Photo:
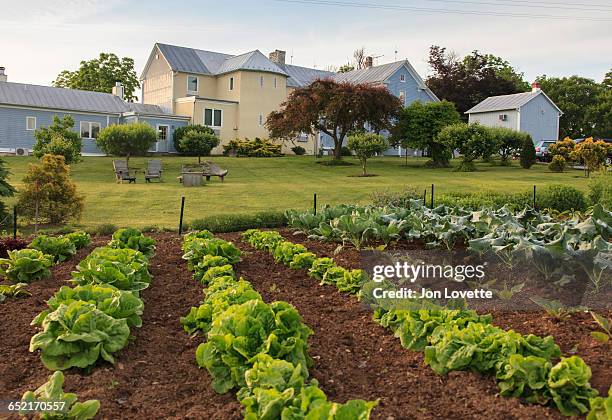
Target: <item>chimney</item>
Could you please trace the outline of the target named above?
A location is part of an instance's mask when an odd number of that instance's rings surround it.
[[[537,82],[533,82],[531,86],[532,86],[532,92],[537,92],[541,91],[541,88],[539,83]]]
[[[373,67],[373,57],[371,56],[367,56],[365,59],[365,68],[369,68]]]
[[[7,82],[7,76],[5,72],[5,67],[0,67],[0,82]]]
[[[119,97],[119,98],[123,100],[124,98],[124,88],[121,83],[120,81],[116,81],[115,86],[112,87],[112,94]]]
[[[270,61],[271,61],[278,64],[285,64],[286,54],[286,52],[281,50],[276,49],[276,50],[270,53],[269,56]]]

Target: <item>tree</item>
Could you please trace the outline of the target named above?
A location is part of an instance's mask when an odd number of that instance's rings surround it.
[[[365,47],[361,46],[363,47],[358,48],[353,52],[353,56],[356,69],[361,69],[365,68],[366,64],[366,56]]]
[[[157,140],[157,136],[155,130],[149,125],[145,123],[134,123],[130,124],[121,124],[111,125],[101,130],[96,141],[98,147],[107,154],[119,156],[126,156],[126,160],[129,165],[129,158],[132,156],[143,155],[154,145]]]
[[[68,88],[100,92],[111,93],[117,81],[121,82],[124,88],[124,98],[126,101],[133,102],[138,100],[134,93],[140,86],[138,78],[134,69],[134,59],[127,57],[120,59],[117,55],[112,53],[100,53],[99,57],[86,61],[81,61],[79,69],[75,71],[63,70],[57,77],[53,84],[54,86]]]
[[[7,179],[10,174],[9,170],[6,168],[4,160],[0,158],[0,197],[11,197],[14,195],[15,191],[14,187],[10,185]],[[0,201],[0,226],[6,226],[9,224],[6,223],[8,216],[4,202]]]
[[[196,155],[198,158],[198,163],[201,163],[201,156],[205,156],[209,155],[212,149],[220,143],[220,139],[213,134],[192,129],[185,132],[180,141],[180,146],[182,150],[186,151],[191,155]]]
[[[549,78],[545,75],[537,78],[536,80],[546,94],[563,112],[559,122],[559,134],[560,138],[568,137],[573,138],[582,138],[590,136],[597,125],[599,118],[598,113],[595,109],[597,105],[597,100],[603,92],[602,86],[591,79],[575,76],[559,78]]]
[[[436,135],[446,126],[460,122],[460,117],[453,104],[447,101],[423,103],[416,101],[401,110],[397,121],[391,132],[391,142],[394,147],[400,145],[404,148],[428,149],[432,159],[426,165],[434,167],[447,167],[452,154],[448,144],[438,142]]]
[[[510,94],[527,91],[529,87],[527,82],[523,81],[523,74],[516,71],[507,61],[495,56],[474,51],[462,60],[452,53],[447,53],[445,48],[437,46],[431,46],[428,61],[433,73],[426,81],[427,86],[440,98],[453,102],[461,115],[478,103],[490,96]]]
[[[267,118],[266,125],[272,138],[292,138],[301,133],[314,134],[318,132],[322,132],[330,136],[334,142],[334,159],[341,159],[341,150],[343,142],[349,132],[362,129],[367,124],[370,129],[375,132],[390,128],[401,108],[401,104],[398,98],[391,94],[385,87],[366,84],[338,83],[328,79],[315,81],[308,86],[295,89],[281,106],[280,111],[273,111]]]
[[[374,156],[378,153],[384,152],[389,146],[389,145],[385,137],[372,133],[359,133],[348,136],[348,146],[356,155],[362,163],[362,176],[367,176],[366,165],[368,159]]]
[[[344,73],[352,71],[356,68],[355,67],[349,63],[339,66],[338,73]]]
[[[83,209],[83,197],[77,193],[76,186],[70,179],[70,167],[66,165],[63,156],[46,154],[42,158],[40,164],[30,164],[27,172],[23,180],[25,187],[20,193],[17,205],[22,215],[28,219],[37,222],[42,221],[54,224],[62,223],[74,219],[79,219]]]
[[[595,103],[589,109],[586,116],[587,120],[591,121],[594,125],[591,131],[591,135],[600,138],[612,138],[612,69],[606,75],[601,85],[601,91],[596,98]]]
[[[213,129],[203,125],[196,124],[192,125],[189,125],[176,128],[173,133],[173,142],[175,150],[179,153],[184,155],[191,156],[196,156],[196,154],[190,154],[190,150],[183,150],[180,143],[183,137],[187,131],[197,131],[201,133],[206,134],[214,135],[215,133]]]
[[[612,151],[612,145],[602,141],[593,141],[592,136],[577,144],[570,155],[573,160],[577,161],[581,161],[585,164],[587,178],[591,171],[597,170],[604,165],[608,156]]]
[[[557,141],[556,143],[552,144],[548,147],[548,152],[552,156],[562,156],[565,162],[570,162],[572,158],[571,155],[576,145],[573,140],[567,137],[562,140]]]
[[[517,152],[525,141],[527,139],[531,142],[529,134],[515,130],[503,127],[490,127],[489,131],[495,140],[499,150],[497,151],[501,158],[501,166],[510,166],[512,155]]]
[[[438,142],[450,145],[453,149],[457,149],[461,155],[462,161],[457,170],[466,171],[475,171],[474,160],[491,155],[496,151],[497,145],[494,138],[488,128],[477,123],[473,124],[457,123],[443,128],[437,136]]]
[[[33,155],[39,159],[46,154],[60,155],[64,156],[65,163],[70,164],[76,163],[81,160],[80,153],[81,153],[82,141],[79,133],[75,132],[73,129],[75,123],[73,118],[69,115],[64,115],[61,119],[56,115],[54,115],[52,124],[48,127],[42,127],[36,130],[34,135],[36,139],[36,143],[33,147]]]
[[[533,141],[530,135],[527,135],[523,140],[520,153],[520,163],[521,167],[525,169],[529,169],[536,161],[536,153]]]

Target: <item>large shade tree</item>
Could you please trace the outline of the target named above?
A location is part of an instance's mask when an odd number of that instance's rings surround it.
[[[140,87],[138,78],[134,69],[134,59],[127,57],[120,58],[112,53],[100,53],[99,57],[94,59],[81,61],[79,69],[74,71],[64,70],[59,74],[53,84],[54,86],[68,88],[100,92],[111,93],[113,87],[117,81],[120,81],[124,87],[124,98],[128,101],[135,101],[138,99],[134,92]]]
[[[274,111],[267,118],[266,125],[272,138],[293,138],[302,133],[316,134],[322,132],[330,136],[334,142],[334,159],[340,159],[342,145],[345,138],[351,131],[363,129],[365,125],[375,133],[389,128],[401,109],[401,102],[384,87],[367,84],[339,83],[329,79],[315,81],[308,86],[296,89],[291,93],[279,111]]]

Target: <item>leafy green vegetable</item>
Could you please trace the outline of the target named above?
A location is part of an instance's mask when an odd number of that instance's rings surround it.
[[[604,343],[608,342],[612,336],[612,320],[600,315],[593,311],[589,311],[594,320],[597,324],[603,331],[595,331],[591,332],[591,336],[599,342]]]
[[[140,230],[133,228],[122,228],[124,229],[119,229],[113,233],[112,238],[108,245],[109,247],[119,249],[131,249],[142,252],[148,259],[153,256],[155,252],[155,240],[142,234]]]
[[[255,229],[249,229],[243,233],[243,237],[250,245],[259,250],[265,250],[272,251],[277,245],[279,243],[284,241],[284,239],[280,233],[273,231],[262,231]]]
[[[65,261],[72,257],[76,252],[76,246],[67,237],[54,237],[46,235],[39,235],[30,243],[29,248],[36,249],[44,253],[45,254],[53,256],[54,260],[56,263]]]
[[[352,294],[356,294],[360,291],[362,286],[368,279],[366,274],[363,270],[357,269],[349,270],[336,266],[331,266],[327,270],[322,277],[321,284],[326,284],[335,285],[339,291]]]
[[[70,240],[75,246],[77,250],[85,247],[91,245],[91,239],[90,235],[86,232],[82,231],[77,231],[64,235],[64,237]]]
[[[141,290],[146,289],[151,281],[151,277],[148,271],[148,260],[141,252],[131,249],[115,249],[107,247],[97,248],[77,265],[76,271],[72,272],[72,281],[79,285],[93,284],[106,285],[110,285],[118,289],[123,290],[131,291],[137,294]]]
[[[210,231],[206,230],[201,230],[199,231],[189,232],[183,236],[183,252],[186,252],[188,247],[188,243],[196,239],[210,239],[214,238],[214,236]]]
[[[313,263],[317,257],[314,253],[310,252],[301,252],[303,253],[298,253],[294,255],[292,260],[289,264],[289,267],[293,269],[310,269]]]
[[[214,281],[214,279],[221,277],[225,277],[229,276],[235,279],[235,274],[233,269],[231,265],[227,264],[226,265],[213,267],[209,268],[203,275],[200,281],[203,285],[209,284]]]
[[[318,280],[322,281],[325,274],[329,269],[336,266],[335,261],[331,258],[323,257],[325,258],[318,258],[314,260],[310,269],[309,270],[309,275],[314,278]]]
[[[220,256],[205,255],[200,262],[199,262],[193,267],[194,275],[194,279],[201,281],[203,277],[209,268],[223,266],[231,264],[228,259],[224,257]]]
[[[259,300],[252,300],[239,305],[233,305],[214,319],[208,335],[208,341],[197,348],[196,357],[199,366],[207,368],[213,379],[213,388],[220,393],[224,393],[237,386],[245,386],[244,374],[252,365],[251,358],[260,353],[264,353],[276,358],[288,361],[296,365],[301,365],[305,375],[310,361],[307,355],[307,339],[313,333],[302,321],[301,317],[294,307],[285,302],[275,302],[269,305]]]
[[[143,301],[132,293],[127,291],[119,290],[111,286],[102,286],[91,284],[81,286],[77,286],[73,288],[62,286],[47,302],[49,310],[41,312],[32,322],[32,325],[41,325],[48,313],[57,310],[61,304],[68,305],[73,302],[77,301],[81,301],[93,304],[101,311],[110,316],[116,319],[126,319],[129,327],[140,327],[142,323],[141,317],[144,307]]]
[[[120,350],[127,344],[130,330],[126,319],[115,319],[95,307],[95,305],[80,301],[75,301],[67,305],[61,304],[56,310],[48,314],[42,322],[42,331],[33,336],[30,343],[30,352],[41,350],[41,360],[46,367],[51,370],[63,370],[73,367],[86,368],[94,364],[101,356],[104,360],[114,363],[114,359],[111,354]]]
[[[41,251],[33,249],[22,249],[18,250],[8,251],[8,258],[4,258],[0,259],[0,275],[4,276],[15,283],[28,283],[52,276],[49,267],[53,266],[53,261],[52,256],[46,255]]]
[[[547,380],[551,367],[550,362],[540,357],[532,356],[525,357],[519,354],[513,354],[508,359],[507,363],[497,375],[500,391],[500,395],[508,397],[520,397],[531,403],[545,404],[550,398],[547,387]]]
[[[226,258],[230,264],[234,264],[240,261],[240,257],[241,253],[239,249],[230,242],[218,238],[206,239],[194,238],[188,242],[184,243],[186,252],[184,254],[182,258],[188,262],[188,268],[192,270],[202,261],[205,256],[220,256]]]
[[[44,420],[86,420],[94,418],[99,409],[100,405],[99,400],[90,400],[83,402],[77,402],[78,399],[75,393],[67,393],[63,392],[64,376],[61,371],[56,371],[50,376],[48,381],[34,391],[27,391],[22,397],[21,402],[64,402],[64,410],[58,411],[45,411],[40,413],[40,418]],[[30,413],[26,411],[21,411],[20,415],[24,416]]]
[[[32,295],[26,288],[28,283],[18,283],[11,285],[0,285],[0,302],[3,302],[7,297],[30,296]]]
[[[273,250],[273,256],[276,262],[288,265],[292,262],[295,255],[298,254],[307,252],[307,248],[300,244],[295,244],[288,241],[284,241],[277,244]]]
[[[612,385],[608,391],[608,395],[606,398],[602,397],[598,397],[590,398],[589,402],[591,407],[590,411],[587,416],[587,420],[608,420],[612,418]]]
[[[597,391],[591,388],[589,382],[591,375],[591,370],[582,359],[576,356],[566,358],[562,358],[561,361],[551,368],[547,383],[552,398],[560,412],[567,416],[585,414],[589,411],[589,399],[597,396]]]

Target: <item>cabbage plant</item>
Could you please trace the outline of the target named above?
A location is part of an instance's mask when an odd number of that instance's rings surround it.
[[[72,257],[76,252],[76,246],[71,240],[65,237],[54,237],[46,235],[39,235],[30,243],[29,248],[36,249],[44,253],[45,254],[53,256],[55,262],[57,263],[65,261]]]
[[[49,268],[53,265],[53,257],[35,249],[23,249],[19,250],[8,251],[8,258],[4,258],[0,259],[0,274],[15,283],[30,283],[51,276],[51,272]]]

